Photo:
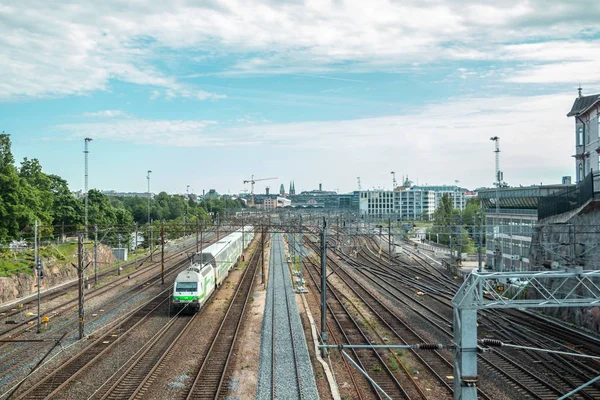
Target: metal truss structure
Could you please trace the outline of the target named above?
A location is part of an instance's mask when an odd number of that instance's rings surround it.
[[[478,309],[573,307],[588,307],[600,305],[600,286],[592,279],[600,277],[600,270],[584,270],[581,266],[563,271],[521,272],[479,272],[475,270],[468,276],[453,299],[453,320],[454,340],[456,347],[454,361],[454,399],[477,399],[477,383],[478,379],[477,368],[477,313]],[[507,287],[503,282],[517,282]]]

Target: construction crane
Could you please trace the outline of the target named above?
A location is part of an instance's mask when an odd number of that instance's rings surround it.
[[[243,183],[245,184],[250,183],[251,185],[251,206],[253,207],[255,206],[254,195],[254,184],[259,181],[271,180],[278,179],[277,177],[264,178],[254,179],[254,176],[252,175],[250,180],[244,180]]]
[[[392,189],[394,190],[395,189],[397,185],[395,172],[393,171],[391,171],[391,175],[393,176],[393,185]]]
[[[357,177],[358,187],[359,192],[361,189],[361,184],[360,177]]]

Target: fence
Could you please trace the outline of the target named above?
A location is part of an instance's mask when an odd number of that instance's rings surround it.
[[[590,173],[581,181],[576,184],[575,187],[564,189],[556,192],[551,195],[540,197],[538,201],[538,219],[541,219],[567,212],[582,206],[588,201],[594,197],[594,173]]]

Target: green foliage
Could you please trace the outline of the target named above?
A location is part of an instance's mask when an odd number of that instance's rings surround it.
[[[41,233],[45,239],[50,239],[62,233],[68,236],[82,230],[84,221],[84,199],[75,197],[71,192],[66,181],[59,176],[44,173],[39,160],[24,158],[19,167],[15,166],[15,161],[11,151],[10,135],[0,133],[0,242],[5,244],[14,239],[26,238],[30,240],[33,226],[36,220],[44,227]],[[153,221],[154,238],[160,238],[161,223],[187,224],[186,228],[169,226],[166,233],[170,239],[195,232],[195,224],[211,225],[218,215],[222,219],[228,211],[241,209],[245,206],[241,200],[222,199],[212,199],[197,203],[179,195],[170,195],[162,191],[155,198],[150,200],[150,217]],[[145,231],[148,220],[148,198],[140,197],[129,197],[125,198],[109,197],[93,189],[88,192],[88,223],[92,232],[96,224],[102,232],[103,242],[115,246],[121,236],[121,244],[126,247],[130,233],[135,231],[136,223],[141,231]]]
[[[452,233],[453,243],[455,247],[460,242],[462,245],[461,252],[466,253],[471,253],[475,251],[475,243],[472,237],[473,233],[472,226],[473,222],[473,218],[480,210],[480,204],[479,200],[472,199],[468,201],[463,211],[453,208],[452,201],[449,195],[444,195],[441,200],[440,207],[435,211],[434,216],[435,224],[427,230],[431,235],[432,241],[437,241],[438,236],[440,244],[450,245],[450,233]]]

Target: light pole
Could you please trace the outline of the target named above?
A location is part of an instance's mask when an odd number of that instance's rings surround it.
[[[147,189],[148,195],[148,226],[149,234],[148,238],[150,239],[149,242],[150,254],[152,254],[152,246],[150,237],[151,233],[150,234],[151,230],[150,209],[150,202],[151,198],[150,187],[150,175],[153,171],[149,170],[147,172],[147,181],[148,191]]]
[[[453,208],[457,208],[461,209],[461,208],[458,201],[458,196],[459,190],[458,183],[459,185],[459,180],[455,180],[455,185],[454,200],[454,204],[459,206]]]
[[[187,219],[187,214],[189,202],[189,193],[190,185],[187,185],[186,190],[186,202],[184,218],[184,236],[186,236],[187,232],[187,225],[186,227]]]
[[[85,195],[84,193],[85,199],[84,197],[85,205],[85,237],[87,240],[88,234],[88,153],[89,155],[88,144],[94,139],[87,137],[84,140],[84,153],[85,165],[84,169],[85,175],[84,183],[85,189],[84,187]]]

